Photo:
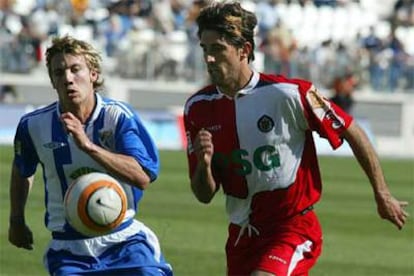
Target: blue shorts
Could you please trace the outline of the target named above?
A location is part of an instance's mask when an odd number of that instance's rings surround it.
[[[51,275],[57,276],[76,275],[107,275],[154,276],[173,276],[172,267],[165,260],[161,252],[158,241],[154,233],[142,223],[135,221],[131,226],[122,231],[105,236],[81,240],[52,240],[45,255],[45,265]],[[136,233],[131,235],[132,231]]]

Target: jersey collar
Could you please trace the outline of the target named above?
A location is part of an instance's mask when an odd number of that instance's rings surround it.
[[[88,119],[86,123],[87,125],[89,122],[93,122],[98,117],[103,105],[103,103],[102,96],[97,93],[93,93],[95,94],[96,104],[96,105],[91,115]],[[60,117],[62,112],[61,113],[61,108],[59,102],[57,102],[57,113],[58,117]]]
[[[260,75],[258,72],[254,71],[253,70],[253,74],[247,85],[240,90],[238,92],[236,95],[244,95],[251,94],[255,91],[253,91],[259,81],[260,77]]]
[[[92,122],[96,120],[99,115],[103,105],[103,101],[101,95],[97,93],[95,93],[96,103],[96,105],[92,114],[88,120],[87,123]]]
[[[260,75],[258,72],[254,71],[253,72],[252,76],[250,79],[246,86],[245,86],[237,92],[235,98],[246,95],[251,94],[254,92],[254,88],[255,88],[260,79]],[[229,97],[222,92],[221,92],[218,86],[216,87],[218,91],[219,92],[227,97]]]

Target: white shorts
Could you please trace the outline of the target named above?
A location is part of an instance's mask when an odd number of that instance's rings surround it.
[[[128,227],[117,232],[102,236],[87,239],[69,240],[61,240],[53,239],[50,243],[44,257],[44,265],[51,275],[173,275],[172,268],[165,260],[161,252],[160,246],[157,237],[149,228],[139,221],[135,220]]]

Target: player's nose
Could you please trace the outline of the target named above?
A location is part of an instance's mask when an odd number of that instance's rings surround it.
[[[73,81],[73,74],[74,73],[70,72],[70,70],[66,70],[64,74],[65,84],[71,84]]]

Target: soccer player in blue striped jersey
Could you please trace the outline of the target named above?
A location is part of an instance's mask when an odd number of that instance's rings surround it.
[[[156,146],[134,110],[124,103],[103,97],[98,92],[103,86],[103,80],[101,76],[101,56],[89,43],[67,36],[60,38],[55,38],[46,52],[46,63],[51,82],[58,95],[58,101],[23,116],[18,124],[14,142],[15,154],[12,168],[10,190],[11,209],[9,231],[9,241],[17,247],[31,250],[33,246],[33,235],[25,220],[25,207],[38,165],[42,166],[45,189],[45,224],[53,235],[44,257],[44,264],[50,275],[172,275],[172,268],[164,259],[157,237],[149,228],[134,218],[144,189],[157,178],[159,171],[159,158]],[[65,219],[63,201],[66,190],[72,181],[83,174],[96,171],[107,173],[118,179],[126,192],[128,203],[126,216],[122,224],[109,234],[95,237],[85,237],[70,226]]]

